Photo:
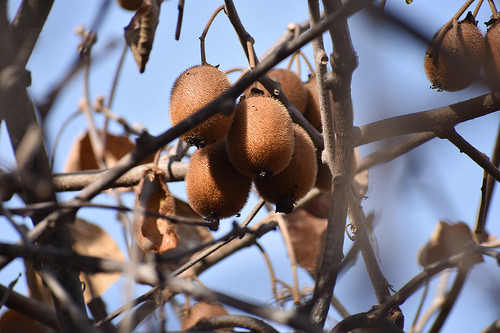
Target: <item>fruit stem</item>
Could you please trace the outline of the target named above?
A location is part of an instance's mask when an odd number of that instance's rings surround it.
[[[499,17],[498,11],[495,5],[494,0],[488,0],[489,5],[492,13],[492,18],[496,19],[500,18]]]
[[[203,65],[207,64],[206,58],[205,45],[205,39],[209,29],[216,16],[225,8],[224,5],[220,5],[214,12],[209,19],[203,31],[201,36],[199,37],[200,41],[201,55],[201,64]]]
[[[476,6],[472,15],[473,15],[474,19],[475,19],[479,10],[483,3],[483,0],[479,0],[478,4]]]
[[[442,28],[439,32],[435,39],[433,39],[434,43],[428,50],[428,54],[432,54],[433,53],[433,49],[435,45],[439,44],[446,33],[458,19],[468,8],[474,1],[475,0],[467,0],[462,6],[459,10]],[[456,47],[455,43],[454,42],[454,47]]]

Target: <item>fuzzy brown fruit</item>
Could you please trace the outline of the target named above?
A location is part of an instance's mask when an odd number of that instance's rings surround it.
[[[141,6],[143,2],[143,0],[117,0],[118,4],[124,9],[132,11],[137,11]]]
[[[280,84],[281,88],[283,92],[294,106],[303,114],[306,110],[308,94],[299,76],[294,72],[290,70],[277,68],[271,70],[266,74],[272,79],[276,79]],[[264,91],[266,96],[271,96],[267,90],[259,83],[257,82],[254,87]],[[250,93],[250,88],[244,93],[247,97]]]
[[[230,162],[226,152],[224,140],[215,144],[196,150],[192,156],[186,176],[186,188],[187,198],[189,203],[195,212],[209,220],[216,220],[232,216],[236,214],[242,209],[246,202],[249,194],[251,183],[251,179],[240,174],[233,166]]]
[[[314,185],[317,174],[316,149],[311,139],[303,128],[294,123],[295,145],[295,150],[291,161],[284,171],[266,180],[255,180],[256,187],[259,193],[265,200],[276,204],[276,212],[290,213],[293,209],[295,202],[304,196]]]
[[[231,162],[238,171],[249,178],[267,178],[280,172],[286,168],[292,157],[294,148],[293,123],[287,110],[280,102],[273,98],[259,95],[253,95],[241,100],[236,107],[234,112],[235,116],[232,126],[227,134],[226,143],[228,155]]]
[[[453,28],[450,28],[443,36],[442,40],[436,40],[438,33],[434,36],[433,41],[434,45],[427,50],[424,65],[425,71],[428,78],[437,90],[456,91],[464,89],[470,85],[479,75],[480,68],[484,60],[486,50],[485,41],[480,31],[477,26],[473,16],[469,13],[465,19],[458,23],[456,37],[456,45],[454,42],[454,37]]]
[[[500,24],[498,19],[489,27],[485,36],[486,46],[486,53],[485,68],[484,72],[490,86],[495,90],[500,90]]]
[[[173,127],[196,112],[211,102],[217,97],[231,87],[231,84],[225,73],[221,72],[217,67],[206,64],[192,67],[183,72],[176,80],[171,91],[170,104],[170,120]],[[229,129],[233,120],[233,113],[226,115],[218,113],[182,135],[181,138],[191,145],[202,147],[222,140]]]

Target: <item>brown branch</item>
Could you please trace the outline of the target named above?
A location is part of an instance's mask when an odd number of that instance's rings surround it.
[[[332,176],[331,197],[325,241],[325,245],[316,279],[315,289],[310,304],[310,313],[313,323],[320,327],[324,325],[328,312],[337,277],[336,273],[343,256],[344,232],[346,221],[350,189],[354,151],[354,143],[352,139],[353,117],[352,103],[350,86],[353,72],[357,66],[355,53],[351,42],[347,20],[339,20],[337,24],[329,27],[333,48],[331,59],[332,69],[337,78],[331,87],[335,113],[334,117],[336,138],[334,152],[331,146],[328,154],[335,159],[328,162]],[[333,1],[322,1],[327,17],[333,13],[341,11],[349,2],[344,4],[339,0]],[[368,1],[362,1],[360,5],[368,4]]]
[[[476,224],[475,233],[478,238],[479,242],[486,241],[488,234],[485,229],[486,219],[489,209],[493,191],[496,183],[492,177],[488,177],[488,174],[485,170],[483,176],[483,181],[481,189],[481,203],[479,209],[477,220]],[[499,125],[495,146],[492,157],[492,162],[495,167],[498,168],[500,163],[500,127]]]
[[[430,132],[424,132],[422,133],[418,133],[411,136],[392,146],[385,148],[383,148],[363,158],[357,165],[356,173],[358,173],[371,168],[376,165],[386,163],[398,157],[403,155],[408,152],[424,143],[429,141],[436,137],[436,135]]]
[[[73,191],[77,191],[82,189],[90,184],[108,170],[92,170],[90,171],[85,171],[69,173],[57,173],[52,176],[52,180],[56,192]],[[150,163],[132,168],[112,183],[102,190],[111,188],[124,187],[131,187],[137,185],[142,177],[144,171],[154,164]],[[170,163],[163,158],[158,165],[162,170],[166,170],[164,180],[167,182],[180,181],[184,180],[189,162],[175,162]],[[4,191],[0,193],[0,201],[8,200],[14,193],[18,193],[22,191],[21,185],[16,174],[0,174],[0,188]]]
[[[59,330],[59,325],[56,316],[55,311],[47,305],[28,297],[22,295],[14,291],[11,291],[5,303],[5,305],[11,309],[23,314],[55,330]],[[0,284],[0,297],[4,297],[9,291],[8,288]]]
[[[446,106],[420,112],[388,118],[355,128],[356,146],[359,146],[396,136],[414,133],[425,132],[441,133],[445,132],[459,123],[483,116],[496,111],[500,109],[500,93],[494,93],[486,94],[464,101]]]
[[[396,325],[390,320],[387,318],[379,318],[370,312],[365,313],[361,313],[350,316],[346,318],[336,325],[329,333],[347,333],[359,329],[369,329],[370,332],[399,333],[404,331]]]
[[[315,332],[319,333],[323,331],[312,324],[306,316],[302,315],[295,310],[283,310],[267,306],[263,304],[258,304],[245,301],[217,292],[209,290],[205,287],[195,284],[190,280],[178,278],[166,278],[165,285],[171,290],[176,293],[185,293],[206,301],[216,301],[221,302],[230,306],[252,314],[267,319],[304,331],[313,333]]]
[[[457,147],[462,152],[466,154],[475,162],[485,170],[489,175],[493,177],[498,181],[500,181],[500,171],[489,159],[485,154],[479,151],[475,148],[467,141],[462,137],[453,129],[446,133],[442,136],[447,139]]]
[[[272,326],[261,320],[257,318],[252,317],[243,315],[222,315],[214,317],[208,318],[203,318],[198,321],[194,326],[189,329],[191,331],[212,331],[217,329],[226,328],[232,328],[236,327],[245,328],[257,333],[279,333]]]
[[[384,317],[389,311],[391,309],[405,302],[407,298],[414,294],[417,290],[430,280],[434,276],[446,269],[452,267],[456,267],[464,263],[470,262],[478,253],[488,255],[500,260],[500,253],[490,248],[489,248],[472,244],[463,252],[452,256],[429,265],[425,266],[423,271],[415,276],[394,294],[383,303],[377,311],[377,316]]]
[[[10,37],[12,42],[13,50],[17,64],[23,67],[26,65],[30,57],[53,4],[54,0],[39,0],[33,1],[27,0],[23,0],[14,19],[9,28]]]

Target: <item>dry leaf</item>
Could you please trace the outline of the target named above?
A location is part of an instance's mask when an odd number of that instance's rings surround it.
[[[319,218],[304,209],[298,209],[287,216],[287,223],[286,223],[291,240],[297,262],[300,266],[307,270],[310,274],[314,276],[319,266],[320,257],[325,240],[325,235],[327,224],[327,218]]]
[[[129,25],[125,29],[125,39],[127,44],[130,48],[132,53],[141,73],[143,73],[151,51],[157,26],[159,22],[159,16],[160,12],[161,0],[144,0],[142,5],[133,17]]]
[[[68,225],[73,241],[73,248],[75,252],[81,255],[91,256],[101,258],[125,261],[125,257],[118,246],[105,230],[96,225],[79,218],[77,218],[74,223]],[[79,278],[85,283],[86,287],[84,291],[84,297],[86,304],[93,300],[93,295],[99,297],[114,283],[121,277],[121,273],[107,273],[85,274],[82,273]]]
[[[43,329],[41,324],[27,316],[13,310],[8,310],[1,316],[0,321],[0,333],[42,333]]]
[[[328,218],[330,203],[331,197],[331,193],[327,192],[319,192],[313,199],[304,204],[301,208],[306,210],[310,213],[316,217],[323,218]]]
[[[78,171],[99,169],[91,144],[88,131],[87,131],[77,137],[72,146],[64,168],[64,172],[74,172]],[[128,153],[133,150],[136,146],[127,136],[119,136],[107,133],[106,136],[106,150],[104,154],[107,167],[111,167],[115,165],[118,160]],[[153,161],[153,156],[150,156],[144,163]]]
[[[201,319],[210,318],[221,315],[227,315],[228,313],[224,306],[219,303],[215,303],[200,301],[194,305],[184,314],[182,318],[181,323],[182,330],[187,330],[192,327]]]
[[[135,208],[141,209],[146,211],[160,214],[173,216],[175,213],[175,204],[174,197],[172,196],[164,179],[162,170],[156,167],[153,167],[145,170],[143,177],[136,189],[136,199]],[[176,231],[176,225],[166,219],[150,216],[142,215],[134,221],[134,230],[135,238],[140,249],[147,252],[161,253],[176,247],[178,242],[178,237]]]
[[[474,235],[466,224],[461,222],[451,225],[445,222],[439,221],[429,241],[418,253],[418,261],[420,265],[425,266],[463,252],[472,242],[478,243],[477,242]],[[476,254],[470,263],[483,262],[481,254]]]

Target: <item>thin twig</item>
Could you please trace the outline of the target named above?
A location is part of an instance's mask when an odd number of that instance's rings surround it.
[[[441,310],[434,323],[428,333],[436,333],[440,331],[445,321],[450,313],[452,308],[456,301],[463,287],[469,272],[470,272],[470,265],[465,264],[463,265],[459,265],[457,274],[451,289],[447,294],[441,308]]]
[[[0,310],[4,304],[5,305],[8,299],[12,292],[14,287],[17,283],[18,282],[20,277],[21,277],[21,273],[19,273],[17,277],[17,278],[10,282],[5,293],[0,300]]]
[[[361,243],[361,253],[365,263],[366,268],[373,286],[379,304],[383,303],[390,295],[389,283],[383,274],[381,270],[375,254],[369,240],[367,224],[360,202],[352,195],[349,204],[350,222],[354,224],[358,230],[355,236],[359,237],[357,241]]]
[[[285,244],[289,258],[292,272],[293,280],[294,285],[292,291],[293,300],[295,305],[300,305],[301,301],[300,296],[300,291],[298,279],[297,268],[297,263],[295,255],[295,251],[292,244],[289,232],[282,214],[276,214],[275,216]]]
[[[211,25],[218,14],[224,9],[224,5],[221,5],[215,10],[209,19],[200,37],[199,36],[200,42],[200,46],[201,52],[200,50],[201,58],[201,64],[203,65],[207,64],[206,58],[205,45],[205,39]]]
[[[184,6],[185,0],[179,0],[178,5],[178,16],[176,30],[175,35],[175,39],[178,40],[180,39],[180,36],[182,24],[184,10]]]
[[[0,284],[0,297],[3,299],[8,292],[9,295],[4,304],[9,308],[43,324],[55,330],[59,330],[59,326],[54,309],[45,304],[38,301],[32,298],[29,298],[14,291],[5,286]]]
[[[447,139],[464,153],[468,155],[471,159],[484,169],[489,175],[493,177],[498,181],[500,181],[500,171],[490,160],[485,154],[479,151],[475,148],[467,141],[462,137],[454,130],[452,130],[447,133],[443,137]]]
[[[259,249],[266,263],[270,277],[271,281],[271,285],[272,293],[275,299],[279,298],[278,297],[276,285],[277,279],[275,274],[274,271],[272,263],[267,253],[263,247],[257,242],[255,242],[256,247]]]
[[[420,133],[414,134],[409,137],[402,140],[398,143],[394,145],[379,150],[369,155],[364,157],[357,165],[356,174],[373,167],[380,164],[386,163],[396,158],[405,154],[415,148],[431,140],[437,136],[433,133],[427,132]]]
[[[486,241],[488,234],[485,229],[486,221],[489,209],[493,191],[495,186],[496,182],[493,178],[488,176],[488,172],[484,171],[483,176],[483,181],[481,189],[481,198],[480,205],[476,222],[475,233],[480,243]],[[499,127],[495,145],[491,161],[495,167],[499,168],[500,160],[500,125]]]

